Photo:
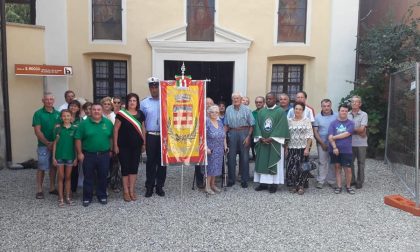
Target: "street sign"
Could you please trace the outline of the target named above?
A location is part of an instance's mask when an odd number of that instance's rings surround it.
[[[70,66],[45,65],[40,65],[20,64],[15,64],[15,74],[17,75],[28,76],[71,76],[73,72],[72,67]]]

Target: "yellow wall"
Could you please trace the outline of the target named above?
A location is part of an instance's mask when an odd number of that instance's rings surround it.
[[[304,89],[309,95],[308,103],[314,105],[316,109],[319,102],[324,97],[327,88],[328,60],[328,53],[330,37],[330,21],[331,0],[309,0],[312,4],[310,19],[306,22],[310,27],[309,45],[289,46],[275,44],[276,33],[275,26],[278,0],[249,1],[237,0],[216,0],[216,25],[249,38],[253,41],[248,54],[248,95],[251,99],[252,107],[254,98],[258,95],[263,95],[270,90],[271,82],[271,70],[272,64],[304,64]],[[152,35],[157,34],[185,25],[186,0],[161,0],[157,1],[147,0],[142,1],[134,0],[126,0],[126,44],[103,44],[89,41],[89,1],[83,0],[67,1],[68,10],[69,64],[74,67],[74,75],[69,81],[70,89],[76,90],[77,96],[83,96],[90,100],[93,96],[92,71],[91,59],[95,57],[106,59],[123,59],[128,60],[129,72],[128,92],[136,92],[142,97],[148,96],[148,91],[145,81],[152,73],[152,51],[146,39]]]
[[[310,18],[307,22],[310,32],[307,45],[279,45],[275,44],[277,34],[275,26],[278,0],[250,1],[233,0],[225,1],[218,0],[218,4],[219,26],[238,33],[252,40],[253,42],[249,50],[248,61],[248,95],[250,96],[252,106],[254,106],[253,102],[256,96],[263,95],[271,89],[271,70],[273,64],[304,64],[304,80],[303,89],[308,93],[308,103],[317,108],[320,100],[325,97],[327,87],[328,65],[329,47],[330,43],[331,1],[327,0],[312,0],[312,8],[308,9]]]
[[[277,0],[246,1],[240,0],[216,0],[216,25],[253,40],[248,52],[248,81],[247,94],[251,99],[251,107],[256,96],[263,95],[270,90],[272,64],[304,64],[304,89],[309,95],[308,103],[319,111],[319,102],[327,94],[328,61],[330,42],[331,0],[308,0],[311,4],[310,12],[308,44],[293,46],[276,43]],[[185,25],[186,0],[125,0],[126,6],[122,6],[126,12],[125,41],[121,43],[117,42],[110,43],[92,42],[89,37],[91,24],[89,9],[90,0],[67,0],[68,65],[73,66],[73,76],[69,80],[69,88],[75,91],[78,97],[84,97],[92,101],[93,92],[92,59],[127,60],[128,66],[128,92],[137,92],[141,98],[149,95],[146,80],[152,74],[152,50],[147,41],[148,37]],[[10,107],[11,107],[12,148],[14,161],[22,161],[35,156],[36,140],[30,123],[34,111],[41,106],[42,86],[42,77],[15,77],[14,72],[14,64],[19,63],[44,64],[44,31],[42,27],[9,24],[7,27]],[[28,144],[29,138],[34,140]]]
[[[184,21],[183,12],[184,14],[184,0],[169,0],[149,1],[127,0],[125,9],[127,22],[126,29],[127,39],[125,44],[120,43],[104,44],[100,42],[91,42],[89,39],[89,28],[90,24],[89,15],[89,1],[85,0],[73,0],[67,1],[68,11],[69,64],[73,66],[74,75],[69,81],[69,87],[76,92],[77,96],[83,96],[89,100],[93,100],[93,85],[92,66],[91,59],[128,60],[128,92],[137,92],[141,98],[150,95],[145,81],[150,77],[152,70],[151,62],[152,58],[151,48],[148,43],[146,38],[154,34],[162,32],[183,25]]]
[[[44,64],[44,28],[40,26],[35,26],[12,24],[8,23],[6,27],[7,37],[7,45],[8,69],[10,118],[13,162],[21,162],[31,158],[36,158],[36,151],[37,141],[32,128],[32,118],[33,114],[38,108],[42,107],[43,85],[43,81],[42,77],[15,76],[14,71],[15,64]]]

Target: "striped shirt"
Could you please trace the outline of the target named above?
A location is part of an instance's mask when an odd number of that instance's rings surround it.
[[[225,125],[226,125],[230,128],[237,128],[245,126],[254,126],[255,122],[254,118],[251,111],[248,106],[241,104],[238,110],[235,109],[233,105],[228,106],[225,113]]]

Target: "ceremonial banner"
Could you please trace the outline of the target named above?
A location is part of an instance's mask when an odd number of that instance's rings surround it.
[[[191,80],[190,76],[176,76],[176,81],[160,81],[161,122],[161,137],[162,165],[204,165],[206,161],[205,145],[206,141],[205,126],[205,81],[199,80]]]

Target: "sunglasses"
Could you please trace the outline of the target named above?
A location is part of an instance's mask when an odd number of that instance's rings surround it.
[[[116,104],[120,104],[122,102],[118,101],[118,102],[115,101],[112,103]]]

